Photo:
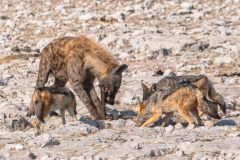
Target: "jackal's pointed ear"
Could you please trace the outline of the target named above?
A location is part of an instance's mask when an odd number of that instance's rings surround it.
[[[149,97],[150,96],[149,89],[142,81],[141,86],[142,84],[143,94],[143,100],[147,100]]]
[[[122,74],[122,72],[126,70],[128,67],[129,66],[125,64],[121,64],[121,65],[113,69],[111,73],[114,74]]]

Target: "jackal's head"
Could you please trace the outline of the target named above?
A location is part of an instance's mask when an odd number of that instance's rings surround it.
[[[99,85],[101,92],[102,95],[104,95],[104,102],[109,103],[107,104],[113,105],[115,102],[115,97],[121,85],[122,76],[122,72],[127,69],[128,66],[125,64],[123,64],[119,66],[112,69],[112,70],[108,75],[103,78],[99,80]],[[102,100],[103,102],[103,99]]]
[[[31,105],[30,107],[34,108],[36,116],[40,121],[44,123],[45,121],[44,122],[43,110],[44,106],[42,105],[44,105],[41,98],[41,89],[35,89],[35,90],[32,97],[30,104]]]
[[[136,119],[134,120],[135,122],[135,126],[140,126],[149,118],[147,117],[146,116],[145,108],[146,108],[143,101],[140,101],[140,99],[138,96],[138,113]]]

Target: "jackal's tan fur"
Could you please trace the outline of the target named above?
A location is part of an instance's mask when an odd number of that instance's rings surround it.
[[[31,102],[31,107],[35,109],[35,112],[37,117],[40,121],[44,122],[44,118],[47,116],[50,111],[54,111],[58,109],[60,110],[61,118],[62,116],[62,122],[64,126],[66,124],[65,119],[65,110],[67,110],[71,116],[76,118],[76,102],[74,94],[67,88],[58,88],[44,87],[42,88],[38,88],[34,91]]]
[[[165,96],[163,92],[168,92],[170,91],[162,90],[158,90],[150,96],[148,100],[146,100],[142,103],[140,103],[139,108],[138,117],[136,123],[139,126],[143,126],[141,127],[147,126],[153,123],[159,119],[162,115],[162,114],[166,114],[171,117],[174,114],[172,113],[177,111],[189,124],[195,124],[199,125],[201,124],[201,120],[199,114],[199,110],[203,111],[209,106],[205,106],[208,104],[204,102],[204,97],[202,93],[199,89],[192,85],[189,85],[185,84],[180,87],[172,93],[169,95]],[[194,118],[196,120],[196,124],[194,120]]]
[[[213,86],[211,81],[204,75],[185,75],[181,76],[175,76],[165,77],[160,80],[156,83],[153,83],[151,87],[149,88],[145,86],[141,86],[143,87],[144,96],[143,94],[143,100],[147,100],[149,96],[157,90],[167,88],[177,84],[189,83],[194,85],[203,93],[204,97],[207,97],[215,103],[217,103],[220,107],[223,113],[226,113],[226,104],[223,97],[218,93],[215,90]],[[149,93],[147,94],[144,93]]]

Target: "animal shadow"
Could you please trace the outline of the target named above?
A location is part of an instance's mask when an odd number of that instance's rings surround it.
[[[236,126],[237,124],[234,120],[230,119],[221,119],[223,120],[219,120],[216,124],[216,126]]]
[[[93,126],[99,129],[104,129],[105,127],[105,123],[102,121],[98,120],[94,120],[89,117],[85,116],[83,116],[78,120],[84,123],[85,124],[89,124],[87,125]]]

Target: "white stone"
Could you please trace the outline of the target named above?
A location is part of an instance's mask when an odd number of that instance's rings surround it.
[[[166,133],[170,133],[173,132],[174,128],[174,126],[170,125],[168,125],[165,129]]]
[[[5,26],[10,27],[12,29],[14,29],[16,24],[15,23],[15,22],[9,19],[8,21],[7,19]]]
[[[92,20],[96,18],[96,14],[94,13],[88,13],[86,14],[85,14],[79,17],[79,20],[85,21]]]
[[[228,56],[222,56],[224,57],[219,57],[215,58],[214,63],[214,64],[218,66],[222,66],[230,64],[234,62],[232,58]]]

